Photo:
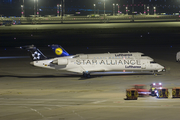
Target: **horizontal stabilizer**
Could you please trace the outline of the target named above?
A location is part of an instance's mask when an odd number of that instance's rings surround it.
[[[40,60],[48,59],[47,58],[38,48],[33,45],[28,45],[26,46],[21,46],[20,49],[27,50],[30,54],[31,57],[33,61]]]

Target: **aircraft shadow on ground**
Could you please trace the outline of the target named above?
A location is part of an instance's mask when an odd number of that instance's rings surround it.
[[[21,75],[0,75],[0,78],[7,77],[24,78],[69,78],[73,77],[80,78],[77,80],[85,80],[89,79],[102,77],[111,76],[121,76],[119,77],[127,76],[132,75],[130,76],[141,75],[152,75],[152,73],[142,73],[144,74],[140,73],[142,74],[126,74],[112,75],[90,75],[92,76],[88,78],[81,76],[83,75],[40,75],[36,76],[30,75],[23,75],[25,76]],[[156,75],[156,76],[163,75],[159,73],[157,74]]]

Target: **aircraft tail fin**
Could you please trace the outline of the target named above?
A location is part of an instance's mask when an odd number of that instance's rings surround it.
[[[59,45],[55,44],[51,45],[47,45],[52,48],[52,49],[58,58],[59,57],[69,56],[69,54],[64,48]]]
[[[27,50],[30,54],[31,57],[33,61],[40,60],[48,59],[47,58],[38,48],[33,45],[28,45],[26,46],[21,46],[20,49]]]

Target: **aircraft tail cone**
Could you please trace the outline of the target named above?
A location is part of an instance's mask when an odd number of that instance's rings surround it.
[[[34,62],[30,62],[31,65],[34,65]]]

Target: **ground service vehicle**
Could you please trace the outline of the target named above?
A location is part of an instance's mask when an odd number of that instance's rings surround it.
[[[162,88],[162,83],[152,83],[150,86],[150,90],[149,91],[151,92],[151,96],[156,96],[157,90],[157,89]]]
[[[152,94],[146,89],[146,85],[142,84],[138,84],[134,85],[134,88],[138,91],[138,95],[141,96],[149,96],[149,94]]]
[[[126,89],[126,94],[127,98],[124,100],[137,100],[138,98],[138,91],[135,89]]]
[[[168,98],[169,93],[167,88],[160,88],[158,89],[157,90],[157,95],[156,93],[157,97],[158,98]]]
[[[180,87],[176,87],[172,89],[172,98],[180,98]]]

